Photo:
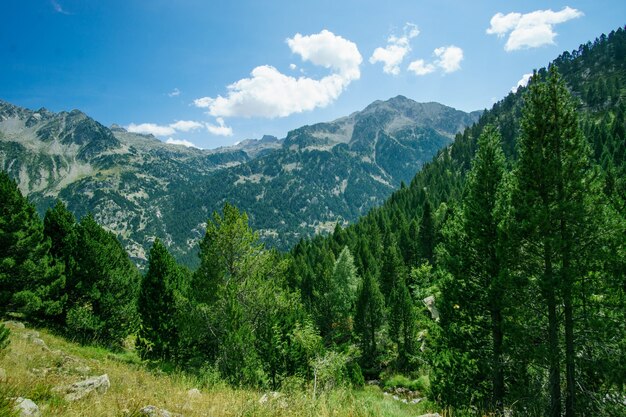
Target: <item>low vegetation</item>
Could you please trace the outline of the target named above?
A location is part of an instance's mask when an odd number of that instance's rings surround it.
[[[197,377],[178,372],[165,372],[157,367],[148,369],[133,351],[114,352],[100,347],[79,345],[42,329],[24,329],[12,328],[10,347],[0,360],[0,367],[6,370],[7,381],[0,383],[0,415],[5,416],[12,406],[6,397],[25,397],[35,401],[43,415],[52,417],[73,416],[107,417],[138,416],[141,408],[150,405],[189,417],[212,416],[372,416],[407,417],[435,411],[437,407],[433,403],[407,404],[386,394],[376,385],[357,390],[347,389],[319,390],[314,394],[312,384],[293,386],[279,393],[261,390],[231,388],[212,373]],[[107,373],[112,387],[104,394],[93,394],[79,401],[67,401],[53,388],[77,382],[87,377]],[[34,343],[29,335],[36,335],[45,342],[47,349]]]

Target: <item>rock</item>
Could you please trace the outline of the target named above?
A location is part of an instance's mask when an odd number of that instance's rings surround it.
[[[0,368],[0,383],[6,382],[7,378],[7,376],[6,371],[2,368]]]
[[[45,351],[50,351],[50,350],[46,344],[42,339],[36,337],[31,339],[32,343],[39,346]]]
[[[201,395],[201,393],[199,389],[195,388],[191,389],[187,392],[188,397],[193,397],[191,398],[200,397]]]
[[[14,410],[18,412],[20,417],[41,417],[41,413],[37,405],[31,400],[23,397],[19,397],[15,402]]]
[[[25,332],[22,334],[22,338],[29,340],[31,340],[34,338],[39,338],[40,336],[39,332],[37,331],[32,330],[30,331]]]
[[[92,369],[88,366],[76,366],[78,367],[74,368],[75,372],[76,372],[83,375],[88,375],[91,370]]]
[[[6,321],[5,320],[4,325],[10,328],[17,329],[25,329],[25,325],[23,323],[16,321],[10,320],[12,321]]]
[[[434,295],[432,295],[422,300],[431,314],[432,319],[436,321],[439,321],[439,313],[437,308],[436,308]]]
[[[440,417],[442,416],[438,413],[427,413],[429,414],[424,414],[420,416],[417,417]]]
[[[411,404],[417,404],[424,400],[424,398],[414,398],[411,402]]]
[[[161,409],[151,405],[148,405],[139,410],[139,414],[144,416],[153,417],[184,417],[180,414],[170,412],[164,409]]]
[[[273,400],[278,398],[282,395],[278,392],[273,391],[268,394],[267,393],[262,396],[259,400],[260,405],[261,404],[264,404],[268,402],[269,400]]]
[[[91,378],[66,386],[61,386],[54,388],[54,391],[60,392],[65,394],[65,399],[68,401],[74,401],[79,400],[92,393],[93,392],[100,394],[104,394],[110,387],[110,382],[107,374],[105,374],[100,376]]]

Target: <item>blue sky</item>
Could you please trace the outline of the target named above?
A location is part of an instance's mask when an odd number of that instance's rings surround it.
[[[386,99],[401,94],[420,102],[435,101],[466,111],[488,108],[508,93],[524,75],[550,62],[564,50],[571,50],[626,23],[626,1],[453,1],[449,0],[363,1],[342,0],[306,2],[289,1],[113,0],[7,0],[0,15],[0,99],[34,109],[45,107],[54,111],[80,109],[107,126],[116,123],[132,130],[153,132],[162,140],[186,141],[207,149],[269,134],[284,137],[290,129],[347,115],[378,99]]]

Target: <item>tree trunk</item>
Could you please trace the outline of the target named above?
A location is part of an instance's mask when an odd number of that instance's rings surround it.
[[[548,321],[549,377],[550,408],[548,416],[552,417],[561,417],[561,396],[560,373],[560,355],[559,348],[557,306],[554,277],[552,265],[552,252],[550,242],[546,242],[544,248],[544,259],[545,275],[543,284],[548,311]]]
[[[491,312],[492,320],[492,332],[493,346],[492,369],[493,405],[498,415],[503,415],[504,408],[504,377],[502,361],[502,348],[503,340],[502,317],[502,313],[500,307],[494,307]]]

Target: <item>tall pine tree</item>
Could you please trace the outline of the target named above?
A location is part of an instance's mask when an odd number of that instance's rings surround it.
[[[587,272],[585,263],[590,259],[583,259],[595,235],[590,226],[590,209],[587,198],[594,194],[588,145],[580,130],[576,107],[555,66],[551,66],[544,82],[535,74],[525,98],[519,143],[519,160],[516,168],[512,202],[515,217],[516,237],[524,261],[517,264],[518,271],[529,279],[530,288],[538,288],[548,319],[546,333],[549,376],[549,392],[550,402],[548,415],[556,417],[561,415],[562,406],[561,375],[562,329],[564,329],[565,361],[565,416],[572,417],[576,414],[576,342],[574,338],[574,288]]]
[[[64,293],[66,282],[62,266],[54,262],[49,253],[50,241],[44,236],[42,223],[33,205],[22,195],[15,182],[5,172],[0,172],[0,314],[5,313],[9,310],[20,310],[30,317],[57,321],[62,314],[67,297]]]
[[[185,293],[185,274],[181,268],[160,240],[156,239],[150,251],[148,262],[148,269],[142,280],[138,300],[138,310],[141,321],[138,348],[142,358],[157,359],[169,359],[176,351],[178,347],[178,331],[177,324],[178,299],[181,293]]]

